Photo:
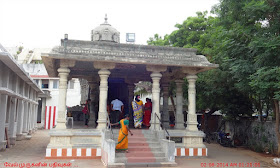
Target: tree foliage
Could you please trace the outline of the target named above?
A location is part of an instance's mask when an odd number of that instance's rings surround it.
[[[175,29],[170,35],[166,35],[163,39],[158,35],[153,38],[149,45],[168,45],[176,47],[181,47],[194,48],[198,49],[198,54],[202,54],[206,56],[210,62],[219,64],[219,68],[199,74],[197,82],[197,109],[202,110],[209,108],[212,110],[220,110],[228,116],[235,119],[243,115],[251,115],[253,111],[258,111],[261,117],[263,110],[268,111],[273,110],[276,117],[276,128],[279,144],[280,146],[279,120],[280,82],[280,21],[280,0],[220,0],[220,3],[213,7],[212,12],[216,17],[208,16],[208,12],[197,12],[197,16],[193,17],[189,17],[181,24],[176,24]],[[280,147],[277,152],[280,154]]]
[[[199,111],[208,108],[221,110],[225,113],[235,118],[242,115],[250,115],[254,110],[262,112],[264,107],[273,109],[273,100],[280,100],[279,90],[280,81],[277,75],[280,63],[279,51],[280,47],[280,10],[280,1],[276,0],[221,0],[219,4],[214,7],[212,11],[216,16],[208,16],[208,12],[197,12],[195,17],[189,17],[181,24],[175,24],[176,30],[162,38],[157,34],[147,42],[149,45],[172,46],[177,47],[194,48],[198,49],[198,54],[202,54],[206,56],[210,62],[219,64],[220,68],[207,72],[201,73],[197,82],[197,106]]]

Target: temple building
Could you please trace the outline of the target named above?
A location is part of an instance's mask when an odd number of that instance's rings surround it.
[[[196,54],[197,49],[127,44],[120,43],[120,33],[107,22],[107,17],[105,17],[105,22],[91,31],[91,41],[71,40],[67,35],[61,41],[61,46],[54,47],[50,53],[42,54],[42,58],[48,73],[49,77],[59,77],[59,93],[57,127],[50,132],[51,139],[46,151],[46,158],[101,158],[104,164],[108,166],[116,164],[128,164],[132,158],[126,157],[115,153],[115,142],[112,134],[107,129],[108,122],[107,103],[116,97],[124,102],[126,113],[132,116],[131,103],[134,95],[135,83],[142,81],[148,81],[152,83],[152,112],[151,125],[149,129],[143,131],[147,140],[154,149],[151,150],[156,163],[175,163],[175,156],[207,156],[207,150],[203,142],[204,133],[198,130],[197,125],[196,102],[196,93],[195,84],[198,73],[218,67],[218,65],[210,63],[205,56]],[[66,114],[65,116],[67,93],[67,82],[73,78],[79,78],[87,81],[90,88],[89,94],[92,101],[92,107],[98,103],[98,109],[91,108],[91,113],[96,113],[99,115],[91,114],[97,119],[97,126],[93,129],[66,129]],[[173,81],[176,83],[176,106],[175,129],[169,130],[168,99],[168,93],[169,83]],[[186,128],[185,126],[183,112],[183,95],[182,88],[184,77],[188,82],[188,106]],[[181,138],[181,142],[177,143],[173,141],[167,140],[168,134],[172,137],[176,137]],[[163,97],[163,111],[160,115],[160,95],[162,91]],[[156,155],[159,151],[163,154],[160,157]]]

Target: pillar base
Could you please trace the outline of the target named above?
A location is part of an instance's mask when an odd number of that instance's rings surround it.
[[[6,149],[7,142],[6,141],[2,141],[1,143],[0,141],[0,151],[5,151]]]
[[[10,137],[9,140],[10,145],[15,145],[16,141],[16,137]]]
[[[184,122],[184,115],[182,114],[176,114],[176,118],[175,129],[185,129]]]
[[[206,147],[203,143],[203,137],[206,135],[201,131],[195,131],[179,130],[173,129],[175,130],[168,130],[169,133],[171,137],[178,137],[182,138],[182,142],[180,142],[176,143],[176,149],[177,147],[184,148],[206,148]]]
[[[188,131],[192,131],[190,132],[194,131],[198,131],[197,124],[198,123],[187,123],[187,127],[186,130]]]
[[[27,140],[29,140],[33,137],[30,135],[26,135],[25,138]]]
[[[206,148],[206,147],[203,143],[203,137],[206,135],[201,131],[187,131],[185,134],[185,138],[184,136],[183,141],[184,147],[189,148]]]
[[[66,122],[67,121],[63,122],[60,122],[58,121],[56,126],[55,129],[60,129],[61,130],[66,129]],[[66,120],[66,117],[65,119]]]
[[[31,135],[33,132],[33,130],[29,130],[28,133],[28,135]]]
[[[41,123],[40,125],[39,123],[37,129],[39,130],[43,130],[45,127],[44,123]]]
[[[163,123],[162,124],[165,129],[169,129],[170,128],[169,121],[162,121]]]
[[[20,141],[24,139],[25,136],[22,134],[17,134],[16,137],[16,141]]]

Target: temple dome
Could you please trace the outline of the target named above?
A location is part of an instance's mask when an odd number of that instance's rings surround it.
[[[105,15],[105,22],[91,31],[91,41],[106,41],[120,43],[120,33],[114,28],[109,24],[108,25],[107,19],[108,21],[107,15]]]

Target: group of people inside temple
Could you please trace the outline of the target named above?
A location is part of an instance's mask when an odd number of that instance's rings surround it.
[[[124,106],[123,102],[116,98],[110,103],[107,104],[107,110],[110,120],[110,126],[112,127],[116,127],[120,126],[118,141],[116,148],[117,151],[123,151],[128,152],[128,133],[129,131],[132,136],[133,134],[129,128],[129,114],[125,114],[124,110]],[[133,111],[133,115],[134,127],[139,129],[144,128],[142,127],[148,128],[150,127],[150,123],[152,110],[152,103],[151,99],[147,98],[146,97],[146,101],[145,105],[141,99],[140,101],[140,95],[136,95],[134,100],[131,102],[131,106]],[[88,99],[82,111],[85,115],[85,126],[88,127],[89,118],[90,116],[89,109],[90,99]]]
[[[149,128],[150,126],[150,122],[152,110],[152,103],[151,99],[147,98],[146,97],[146,101],[145,105],[141,99],[140,101],[140,95],[136,95],[134,100],[133,100],[131,104],[133,111],[134,127],[137,128],[143,128],[141,127]],[[108,114],[110,117],[111,123],[116,123],[120,121],[121,119],[125,118],[124,107],[124,106],[123,102],[116,98],[111,103],[107,105],[107,110]]]
[[[145,105],[141,99],[140,101],[140,95],[136,95],[134,100],[131,102],[131,106],[133,111],[133,115],[134,127],[136,128],[140,128],[140,130],[143,126],[144,128],[148,128],[150,127],[150,123],[152,110],[152,102],[150,98],[146,98],[146,102]],[[124,105],[122,101],[117,98],[107,104],[107,111],[110,119],[110,123],[116,123],[120,121],[121,119],[125,118]],[[90,109],[89,105],[91,100],[89,98],[86,102],[82,111],[85,115],[85,126],[88,127],[89,120],[90,116]]]

